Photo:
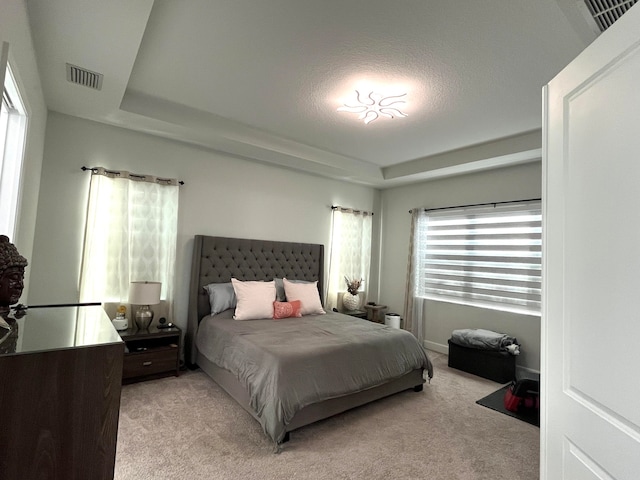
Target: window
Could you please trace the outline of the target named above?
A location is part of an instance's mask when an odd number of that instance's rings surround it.
[[[326,308],[330,309],[339,306],[339,294],[347,290],[345,277],[351,280],[362,280],[360,291],[366,291],[369,278],[371,255],[372,213],[339,207],[334,207],[333,211],[329,274],[329,285],[327,299],[325,303]],[[364,303],[364,297],[359,302]]]
[[[426,211],[418,217],[415,233],[417,267],[415,271],[414,287],[416,296],[430,299],[514,312],[539,315],[541,298],[541,215],[540,202],[521,203],[464,209],[445,209],[437,211]]]
[[[0,109],[0,232],[14,239],[20,189],[25,137],[27,121],[26,111],[15,81],[11,68],[7,65]]]
[[[107,170],[95,167],[92,171],[86,224],[85,239],[80,285],[80,302],[116,302],[127,303],[130,281],[156,281],[162,283],[161,299],[166,303],[170,313],[173,294],[176,250],[179,187],[176,180],[165,180],[147,176]]]

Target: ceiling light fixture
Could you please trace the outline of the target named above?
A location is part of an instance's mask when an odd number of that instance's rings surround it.
[[[399,117],[406,117],[408,115],[400,111],[398,106],[391,106],[393,105],[407,103],[403,100],[397,100],[407,95],[404,93],[400,95],[385,96],[371,92],[363,97],[359,91],[355,89],[356,95],[356,100],[360,105],[350,105],[345,103],[344,106],[338,108],[337,111],[343,111],[353,113],[360,113],[358,120],[364,120],[364,124],[368,124],[382,116],[390,118]]]

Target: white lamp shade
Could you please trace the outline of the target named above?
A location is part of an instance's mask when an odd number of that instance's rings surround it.
[[[135,305],[155,305],[160,303],[161,286],[161,282],[131,282],[129,292],[129,303]]]

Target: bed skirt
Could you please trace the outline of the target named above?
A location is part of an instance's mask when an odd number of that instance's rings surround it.
[[[286,427],[287,433],[291,431],[348,410],[408,389],[421,390],[424,383],[423,369],[416,369],[401,377],[376,387],[340,397],[309,405],[298,411]],[[249,396],[246,390],[236,378],[228,371],[219,367],[210,361],[203,355],[198,352],[197,364],[204,371],[250,414],[259,421],[249,402]]]

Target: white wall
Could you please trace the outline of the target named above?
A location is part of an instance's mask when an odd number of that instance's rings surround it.
[[[0,5],[0,43],[9,42],[9,61],[27,108],[28,116],[27,134],[18,212],[16,235],[11,239],[21,254],[31,262],[40,179],[47,112],[40,82],[28,19],[26,6],[23,0],[1,0]],[[28,266],[25,273],[25,288],[20,302],[27,303],[30,282],[31,270]]]
[[[185,182],[180,191],[177,261],[176,317],[173,321],[180,326],[186,325],[187,299],[193,236],[199,234],[325,244],[326,261],[330,240],[331,204],[371,210],[379,203],[379,192],[371,188],[313,176],[228,156],[173,141],[51,112],[48,119],[32,267],[30,304],[66,303],[78,301],[78,284],[85,214],[90,174],[79,169],[83,166],[98,166],[179,179]]]
[[[435,208],[489,202],[508,201],[541,197],[541,162],[424,182],[408,186],[402,186],[382,191],[382,218],[380,288],[380,302],[389,306],[389,310],[403,315],[407,266],[407,260],[411,215],[407,212],[414,207]],[[538,371],[540,367],[540,317],[523,315],[433,301],[426,301],[424,314],[426,341],[428,348],[447,353],[447,341],[454,329],[467,328],[485,328],[515,336],[522,345],[522,354],[517,360],[518,366]]]

